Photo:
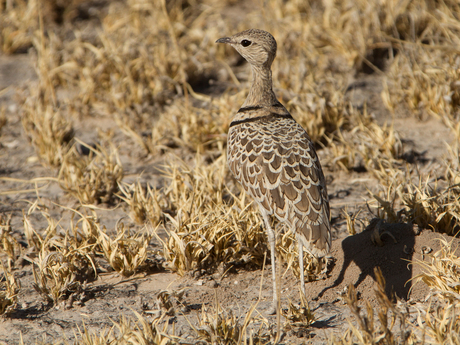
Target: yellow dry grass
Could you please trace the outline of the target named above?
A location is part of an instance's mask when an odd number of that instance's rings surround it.
[[[0,217],[0,255],[1,253],[0,260],[3,260],[4,255],[6,255],[8,268],[11,269],[14,265],[15,261],[19,258],[22,253],[22,248],[12,234],[12,230],[11,223],[12,214],[2,214]]]
[[[164,193],[165,197],[170,201],[174,214],[165,214],[167,222],[165,229],[168,235],[166,240],[159,239],[163,244],[163,254],[167,261],[166,267],[182,275],[185,271],[198,270],[215,270],[221,263],[226,269],[233,265],[261,265],[267,248],[261,221],[248,202],[245,195],[236,196],[227,189],[225,181],[228,172],[225,165],[225,156],[223,155],[209,166],[203,165],[201,156],[195,157],[195,167],[191,168],[183,161],[177,161],[166,168],[166,174],[169,184]]]
[[[130,276],[134,274],[139,270],[142,269],[147,259],[147,251],[149,242],[153,235],[147,232],[139,234],[134,234],[119,220],[116,226],[116,237],[113,239],[106,233],[105,228],[101,229],[98,229],[99,234],[98,245],[103,255],[112,268],[124,276]]]
[[[128,205],[130,218],[136,223],[141,224],[148,222],[154,226],[156,226],[164,219],[162,211],[163,210],[169,209],[169,204],[163,194],[157,189],[152,188],[148,185],[144,188],[138,180],[137,182],[130,184],[121,182],[118,186],[120,191],[118,197]]]
[[[63,157],[58,176],[59,184],[63,190],[77,198],[81,204],[108,203],[113,203],[115,200],[115,193],[118,192],[118,185],[121,181],[123,177],[123,168],[116,149],[112,144],[109,150],[101,146],[93,148],[81,142],[79,144],[88,148],[89,152],[88,156],[81,156],[74,147]]]
[[[340,128],[326,138],[326,149],[328,153],[326,164],[328,164],[332,169],[339,168],[347,171],[362,167],[373,174],[380,179],[384,179],[389,175],[387,171],[395,166],[402,165],[403,145],[398,133],[394,129],[392,125],[385,124],[381,126],[376,123],[367,112],[365,107],[362,113],[356,110],[352,110],[348,119],[348,126],[342,129]]]
[[[82,236],[88,228],[88,224],[80,224],[90,222],[84,217],[76,223],[70,223],[71,229],[63,229],[58,221],[52,217],[45,210],[40,211],[48,224],[45,229],[36,229],[28,215],[24,215],[24,230],[30,247],[34,248],[34,258],[24,257],[33,264],[34,288],[47,302],[55,304],[75,293],[81,292],[83,283],[97,279],[97,271],[94,256],[94,246],[93,241]]]
[[[78,345],[118,344],[122,345],[135,344],[153,344],[166,345],[179,344],[182,339],[174,334],[175,332],[174,327],[168,326],[170,325],[161,318],[157,318],[152,321],[148,320],[141,315],[135,312],[136,319],[128,318],[123,315],[118,322],[113,321],[113,325],[111,328],[96,332],[90,331],[84,325],[75,332],[78,339]]]
[[[0,263],[2,270],[3,275],[2,280],[0,283],[0,315],[7,315],[15,309],[17,305],[18,301],[18,293],[21,287],[20,282],[16,277],[12,271],[12,269],[4,266],[3,262],[0,259]]]
[[[63,160],[63,158],[70,148],[70,143],[74,136],[74,130],[70,121],[65,118],[59,110],[57,110],[46,96],[46,91],[38,89],[31,89],[32,95],[25,98],[23,108],[22,123],[24,130],[35,149],[39,157],[44,163],[54,167],[59,167]]]
[[[429,286],[436,291],[440,293],[440,295],[452,301],[460,302],[460,258],[456,254],[458,248],[452,246],[452,243],[447,242],[445,239],[439,239],[442,248],[434,253],[428,254],[431,260],[427,262],[423,261],[415,261],[414,264],[422,267],[423,272],[413,278],[417,282],[421,281]]]
[[[294,303],[290,302],[287,310],[283,310],[282,313],[286,320],[284,324],[284,331],[292,331],[300,337],[304,337],[310,331],[310,327],[316,320],[315,316],[309,307],[308,302],[305,295],[300,291],[300,305],[295,305]]]
[[[445,176],[439,179],[430,175],[422,174],[409,168],[405,171],[392,171],[387,178],[390,183],[380,195],[373,195],[375,201],[377,201],[381,216],[392,222],[403,221],[411,222],[418,225],[422,228],[429,228],[444,233],[452,235],[456,235],[460,229],[460,191],[458,183],[458,170],[452,170],[448,164],[445,168]]]

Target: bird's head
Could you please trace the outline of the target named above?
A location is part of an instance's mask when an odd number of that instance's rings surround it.
[[[217,40],[216,43],[225,43],[230,45],[238,51],[249,63],[255,67],[270,67],[276,55],[277,45],[276,41],[270,33],[259,29],[250,29],[236,34],[230,37],[224,37]]]

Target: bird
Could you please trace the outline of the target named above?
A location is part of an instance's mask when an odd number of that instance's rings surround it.
[[[228,37],[219,38],[216,42],[230,45],[250,64],[252,71],[252,83],[246,100],[230,121],[227,139],[227,164],[232,174],[256,203],[262,216],[269,243],[273,286],[273,303],[269,314],[274,314],[278,307],[275,254],[275,233],[270,222],[273,216],[281,223],[295,234],[298,248],[301,290],[305,296],[305,284],[303,254],[304,250],[319,258],[328,254],[331,246],[330,208],[325,177],[313,143],[308,134],[276,97],[273,90],[271,66],[275,58],[277,50],[277,42],[270,33],[259,29],[249,29]]]

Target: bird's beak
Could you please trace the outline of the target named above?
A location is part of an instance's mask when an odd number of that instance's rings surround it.
[[[229,44],[233,43],[233,42],[230,37],[224,37],[219,39],[215,42],[218,43],[224,43]]]

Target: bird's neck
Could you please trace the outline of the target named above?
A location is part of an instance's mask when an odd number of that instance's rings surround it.
[[[252,84],[247,98],[242,107],[259,106],[269,106],[277,102],[276,97],[272,89],[272,75],[270,67],[264,66],[261,67],[257,66],[252,66]]]

